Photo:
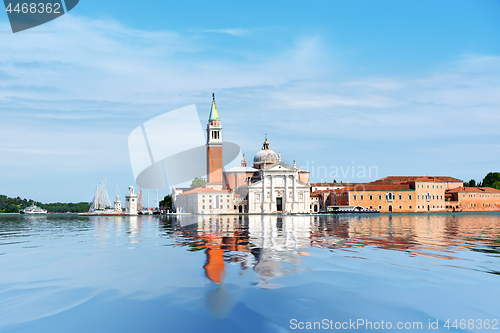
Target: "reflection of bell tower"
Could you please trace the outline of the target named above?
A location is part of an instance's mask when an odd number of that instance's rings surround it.
[[[216,107],[214,93],[207,129],[207,186],[218,189],[222,189],[223,179],[223,156],[222,149],[223,145],[222,138],[222,128],[220,124],[220,121]]]

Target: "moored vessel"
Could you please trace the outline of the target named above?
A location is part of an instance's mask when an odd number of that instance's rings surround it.
[[[124,212],[122,211],[120,198],[118,194],[114,203],[114,205],[112,208],[106,188],[106,175],[103,181],[97,185],[91,205],[88,212],[84,213],[80,213],[79,215],[124,215]]]
[[[20,211],[20,214],[31,215],[37,215],[48,214],[47,210],[45,210],[33,204]]]

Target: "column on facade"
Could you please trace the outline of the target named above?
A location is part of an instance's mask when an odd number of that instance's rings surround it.
[[[264,209],[264,205],[266,198],[266,177],[261,178],[263,179],[263,191],[261,201],[261,213],[262,213]]]
[[[285,210],[287,210],[286,203],[287,205],[288,199],[288,177],[286,174],[284,177],[285,185],[285,189],[283,197],[284,204],[285,206]]]
[[[292,209],[295,210],[296,204],[295,204],[297,200],[296,195],[296,178],[295,175],[292,179],[293,183],[293,198]]]
[[[270,176],[271,187],[270,200],[270,211],[272,211],[274,209],[273,204],[274,186],[274,183],[273,178],[274,177]]]

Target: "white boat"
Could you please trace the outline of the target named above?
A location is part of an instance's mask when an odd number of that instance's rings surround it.
[[[33,204],[32,205],[20,211],[21,214],[30,215],[36,215],[47,214],[47,210],[42,209],[39,207]]]

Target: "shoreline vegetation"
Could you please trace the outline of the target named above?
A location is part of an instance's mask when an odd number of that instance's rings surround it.
[[[80,213],[87,212],[90,207],[90,203],[86,202],[74,203],[52,203],[44,204],[40,202],[35,201],[31,199],[11,198],[4,195],[0,195],[0,214],[18,214],[20,210],[21,210],[33,204],[41,208],[46,210],[50,213]]]

